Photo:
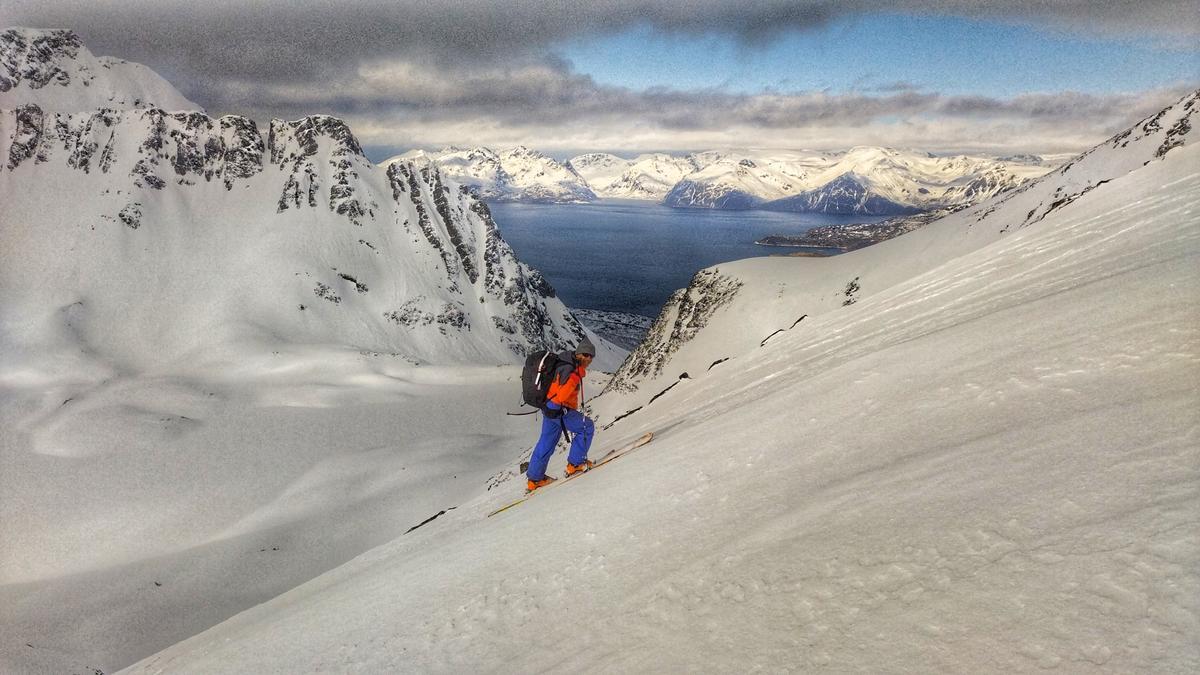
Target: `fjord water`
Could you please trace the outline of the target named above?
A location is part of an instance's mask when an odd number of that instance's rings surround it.
[[[558,205],[510,203],[489,203],[496,224],[519,258],[542,272],[569,307],[627,312],[654,317],[674,290],[686,287],[695,271],[720,263],[757,256],[778,255],[794,249],[759,246],[753,242],[769,234],[799,235],[817,226],[878,221],[883,218],[868,216],[839,216],[822,214],[673,208],[638,200],[603,200],[595,203]]]

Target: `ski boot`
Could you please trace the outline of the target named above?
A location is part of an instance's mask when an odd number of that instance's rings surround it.
[[[585,472],[591,469],[593,465],[593,461],[585,459],[583,463],[578,465],[568,463],[566,466],[565,477],[570,477],[576,474]]]
[[[526,494],[531,493],[541,487],[548,485],[556,480],[555,478],[546,475],[543,479],[536,481],[527,478],[527,487]]]

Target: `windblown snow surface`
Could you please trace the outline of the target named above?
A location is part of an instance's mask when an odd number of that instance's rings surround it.
[[[488,519],[487,513],[520,493],[511,480],[299,587],[137,663],[128,672],[781,672],[811,670],[830,672],[1196,672],[1200,667],[1200,406],[1200,277],[1200,148],[1166,146],[1162,130],[1196,105],[1195,97],[1124,139],[1119,137],[1018,195],[996,200],[881,245],[832,259],[761,259],[719,267],[732,299],[706,311],[690,342],[663,358],[658,375],[624,376],[593,404],[603,424],[596,448],[605,448],[654,430],[655,442],[590,475]],[[759,345],[770,325],[785,329]],[[648,403],[667,381],[678,385]],[[747,329],[747,307],[761,313]]]

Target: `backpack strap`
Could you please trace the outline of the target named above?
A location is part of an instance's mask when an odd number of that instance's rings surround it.
[[[540,385],[541,376],[546,363],[546,360],[555,355],[552,351],[547,351],[539,363],[534,383],[536,386]]]

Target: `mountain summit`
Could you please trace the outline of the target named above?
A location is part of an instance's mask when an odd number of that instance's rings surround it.
[[[72,112],[101,108],[122,109],[158,107],[168,110],[202,110],[158,74],[143,65],[114,58],[94,56],[74,32],[67,30],[47,30],[27,28],[11,28],[0,32],[0,110],[34,103],[44,110]]]

